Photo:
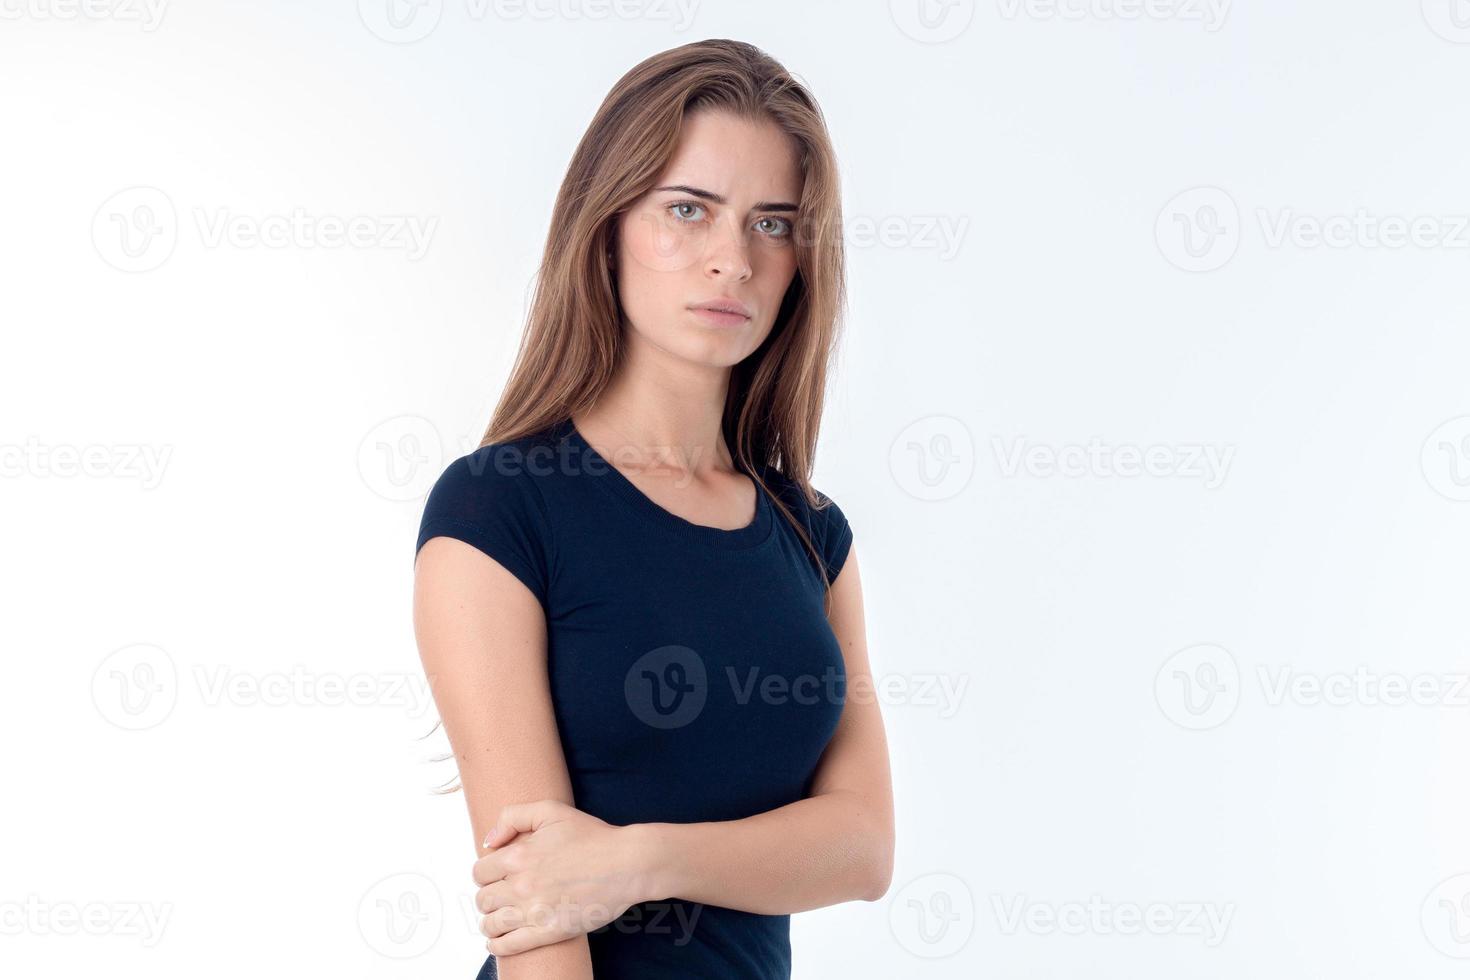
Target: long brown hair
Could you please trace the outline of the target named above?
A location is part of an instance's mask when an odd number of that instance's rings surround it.
[[[624,342],[615,279],[609,264],[619,214],[651,190],[676,149],[685,116],[698,110],[717,109],[776,124],[798,144],[804,181],[793,237],[799,265],[767,340],[732,370],[721,430],[736,464],[769,493],[759,468],[773,466],[796,486],[811,507],[825,507],[810,482],[830,360],[835,351],[845,300],[845,272],[838,170],[832,146],[818,102],[779,62],[749,43],[714,38],[680,46],[647,58],[622,77],[607,95],[572,156],[555,203],[527,323],[512,371],[480,445],[508,442],[545,429],[591,407],[615,374]],[[778,496],[771,497],[822,567],[808,535]]]

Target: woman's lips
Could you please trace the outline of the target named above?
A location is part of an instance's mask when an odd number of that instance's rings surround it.
[[[706,322],[715,326],[728,327],[739,326],[749,321],[749,317],[741,314],[703,308],[693,308],[692,312]]]

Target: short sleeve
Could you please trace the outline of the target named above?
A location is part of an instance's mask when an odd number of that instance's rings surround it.
[[[548,601],[550,523],[541,496],[531,477],[500,454],[500,447],[492,444],[457,459],[446,468],[432,488],[424,505],[414,557],[427,541],[439,535],[463,540],[492,558],[522,581],[545,607]]]
[[[839,506],[828,497],[817,490],[819,498],[826,502],[825,506],[812,511],[812,524],[817,536],[817,543],[825,565],[828,583],[834,583],[848,556],[853,538],[853,532],[845,515]]]

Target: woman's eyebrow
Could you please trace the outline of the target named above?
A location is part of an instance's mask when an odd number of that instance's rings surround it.
[[[722,205],[727,203],[726,199],[722,196],[709,191],[687,185],[673,185],[654,188],[654,192],[668,191],[684,193],[688,195]],[[798,205],[786,202],[759,202],[752,207],[751,211],[799,211]]]

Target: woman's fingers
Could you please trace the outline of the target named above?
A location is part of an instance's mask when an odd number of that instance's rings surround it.
[[[546,945],[554,944],[570,937],[551,927],[525,926],[492,938],[487,943],[487,950],[495,956],[508,956]]]
[[[479,888],[476,894],[476,908],[482,915],[486,915],[498,909],[514,903],[514,899],[509,881],[504,879],[492,882]]]
[[[513,872],[524,869],[521,862],[525,857],[525,842],[520,842],[491,852],[475,860],[472,870],[472,875],[476,885],[485,885],[503,879]]]
[[[483,916],[480,923],[480,930],[488,939],[495,939],[521,928],[530,926],[521,910],[513,906],[502,906]]]

